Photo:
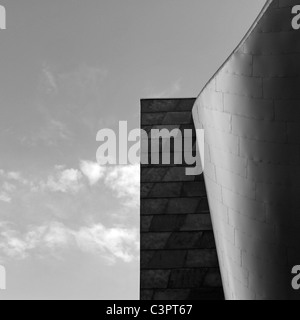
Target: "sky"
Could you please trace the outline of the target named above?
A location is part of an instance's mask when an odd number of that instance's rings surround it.
[[[0,30],[0,261],[7,271],[7,291],[0,291],[0,300],[13,299],[46,300],[113,300],[139,298],[139,165],[106,167],[96,164],[96,151],[100,144],[96,140],[97,132],[105,127],[117,130],[119,121],[128,121],[130,128],[139,128],[140,98],[175,98],[196,97],[201,89],[237,45],[251,25],[265,1],[259,0],[66,0],[0,0],[7,10],[7,30]]]

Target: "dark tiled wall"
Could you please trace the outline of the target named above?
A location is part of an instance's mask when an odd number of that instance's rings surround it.
[[[214,238],[203,176],[186,176],[185,171],[186,165],[150,165],[141,166],[141,300],[219,300],[224,298]],[[196,143],[195,130],[192,118],[192,109],[196,99],[183,99],[171,100],[142,100],[142,128],[149,133],[151,129],[156,128],[160,129],[165,128],[170,130],[176,128],[193,130],[193,142]],[[145,148],[143,156],[148,158],[149,154]]]

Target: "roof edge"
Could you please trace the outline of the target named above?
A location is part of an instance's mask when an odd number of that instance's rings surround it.
[[[250,28],[241,41],[236,48],[229,56],[225,61],[220,67],[209,80],[203,88],[200,93],[197,97],[197,101],[198,99],[206,89],[215,77],[220,73],[223,68],[231,58],[245,43],[249,37],[253,30],[254,30],[258,23],[269,7],[274,0],[266,0],[266,2],[261,11]]]

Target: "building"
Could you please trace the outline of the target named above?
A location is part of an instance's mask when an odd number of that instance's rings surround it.
[[[300,299],[300,294],[292,288],[292,268],[300,263],[300,179],[300,31],[294,25],[295,13],[293,7],[300,4],[298,0],[269,0],[247,34],[234,52],[212,78],[196,100],[193,109],[193,119],[196,128],[205,130],[204,177],[220,266],[225,298],[229,300],[245,299],[250,300],[287,300]],[[144,255],[145,246],[147,242],[142,235],[142,268],[144,262],[147,268],[155,267],[148,275],[161,279],[169,277],[163,292],[154,290],[154,299],[165,298],[172,298],[170,290],[179,271],[170,271],[167,267],[174,266],[170,247],[173,242],[168,242],[159,256],[156,251],[155,258]],[[183,292],[191,284],[195,284],[198,291],[206,292],[208,284],[217,287],[217,282],[211,283],[204,277],[198,282],[198,273],[178,277],[177,289]],[[184,258],[196,259],[199,264],[195,268],[200,270],[206,267],[207,260],[203,257],[197,260],[197,250],[213,250],[198,248],[192,255],[190,246]],[[165,261],[171,262],[163,268],[167,272],[159,274],[154,262]],[[200,187],[195,187],[194,193],[186,193],[186,197],[200,196],[202,191]],[[179,270],[191,267],[190,261],[182,258],[185,262],[177,265]],[[182,294],[181,299],[197,298],[201,300],[204,296],[190,296]],[[155,116],[151,119],[161,119],[161,124],[167,124],[166,118]],[[150,278],[142,274],[142,285]],[[168,214],[169,207],[164,207],[161,213]],[[208,289],[206,298],[213,298]],[[215,271],[214,279],[217,279],[217,269],[211,269]],[[142,205],[142,215],[147,210]],[[148,125],[154,125],[148,117]],[[153,241],[152,247],[160,242]],[[208,268],[217,268],[211,264]],[[147,222],[142,217],[142,224]]]
[[[168,165],[161,164],[162,158],[159,164],[142,165],[141,172],[141,300],[183,300],[224,299],[217,255],[203,176],[187,176],[185,171],[186,163],[179,165],[172,162]],[[196,143],[195,129],[192,117],[192,109],[196,99],[160,100],[142,100],[142,128],[148,133],[153,129],[165,129],[172,130],[178,128],[183,132],[187,130],[192,130],[192,141],[194,148]],[[147,140],[142,139],[142,157],[150,157]],[[164,149],[161,154],[170,152]],[[173,156],[175,149],[170,149]]]

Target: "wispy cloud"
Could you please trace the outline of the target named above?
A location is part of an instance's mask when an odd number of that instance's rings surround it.
[[[101,166],[96,162],[83,160],[79,163],[78,168],[67,168],[63,165],[58,165],[53,168],[53,172],[45,178],[37,179],[30,181],[30,178],[24,178],[22,174],[18,172],[7,172],[0,170],[0,184],[2,182],[2,186],[0,185],[0,192],[8,194],[11,198],[20,186],[28,188],[28,191],[43,192],[55,192],[75,194],[85,189],[88,185],[95,188],[100,186],[98,182],[102,181],[101,186],[108,188],[114,191],[113,195],[122,200],[129,206],[137,206],[139,201],[140,183],[140,167],[138,164],[134,165],[130,165],[110,167]],[[4,195],[2,199],[7,199]]]
[[[16,171],[9,171],[7,172],[1,169],[0,172],[0,179],[6,179],[12,181],[14,181],[22,183],[26,183],[25,179],[23,178],[21,173]]]
[[[10,196],[6,193],[4,193],[4,192],[0,194],[0,201],[7,203],[10,203],[12,200]]]
[[[67,99],[78,98],[82,101],[92,95],[98,95],[100,86],[108,75],[108,71],[106,67],[92,66],[84,63],[76,66],[73,70],[67,71],[59,71],[57,67],[51,66],[45,61],[41,70],[40,81],[40,88],[41,92],[47,95],[60,95]]]
[[[53,72],[52,71],[50,66],[45,63],[42,69],[40,84],[41,89],[48,93],[48,94],[52,93],[57,93],[58,89],[58,86],[57,81]]]
[[[147,97],[152,98],[162,99],[165,98],[173,98],[175,97],[181,92],[182,88],[182,80],[180,79],[178,79],[168,87],[165,90],[156,92],[156,91],[152,89],[150,91],[149,87],[146,91],[147,91]]]
[[[139,165],[108,167],[103,167],[92,161],[79,161],[78,168],[68,168],[63,165],[58,165],[53,168],[53,172],[47,176],[33,179],[19,172],[0,170],[0,201],[5,209],[4,217],[8,223],[0,223],[0,259],[24,259],[36,256],[46,256],[50,254],[54,256],[61,256],[62,250],[76,249],[80,251],[102,257],[109,265],[118,261],[131,262],[139,256],[139,239],[137,229],[133,228],[126,216],[130,210],[131,214],[133,210],[138,216],[139,190]],[[108,203],[107,207],[102,203],[107,191],[114,209]]]
[[[90,185],[94,185],[104,176],[106,169],[106,168],[101,166],[97,163],[90,161],[81,161],[80,166],[80,168],[85,177],[89,180]]]
[[[139,246],[138,233],[136,229],[116,228],[108,228],[101,224],[97,224],[85,226],[78,229],[72,229],[67,227],[63,224],[58,222],[53,222],[48,225],[43,225],[32,227],[25,233],[18,232],[10,227],[0,225],[0,257],[20,260],[32,257],[54,255],[71,247],[86,253],[91,253],[103,258],[108,264],[113,264],[120,260],[127,263],[131,262],[138,257]]]
[[[76,193],[84,186],[81,182],[82,177],[82,173],[78,170],[76,169],[67,169],[65,170],[59,171],[53,176],[49,176],[46,183],[41,183],[43,190],[55,192],[60,192],[65,193],[69,192],[72,193]]]
[[[70,142],[71,138],[72,138],[72,134],[68,127],[65,123],[54,118],[48,117],[50,116],[45,116],[44,123],[42,127],[35,130],[23,136],[19,139],[22,145],[29,147],[35,147],[41,145],[45,145],[50,147],[54,147],[58,146],[62,142]]]
[[[103,257],[106,258],[109,263],[114,263],[118,259],[122,260],[128,263],[132,261],[137,258],[138,254],[139,246],[138,234],[137,230],[133,229],[117,228],[105,228],[102,224],[98,224],[93,226],[81,228],[75,235],[76,240],[79,246],[82,250],[99,254]]]
[[[140,167],[137,163],[136,165],[120,166],[115,167],[109,170],[105,180],[107,185],[116,192],[116,196],[120,198],[125,200],[126,205],[136,207],[139,205],[140,183]]]
[[[41,66],[37,94],[35,101],[31,104],[30,109],[32,113],[32,117],[35,121],[30,120],[31,126],[20,126],[16,129],[18,142],[27,147],[37,148],[46,146],[48,147],[57,148],[63,145],[69,145],[76,144],[79,140],[83,140],[86,135],[94,135],[98,127],[98,122],[102,115],[101,105],[103,105],[104,88],[104,82],[108,75],[108,70],[104,67],[95,65],[79,64],[68,70],[62,70],[57,66],[46,62]]]
[[[50,254],[45,249],[52,250],[57,247],[57,248],[61,249],[67,246],[69,242],[69,236],[67,231],[62,224],[55,222],[57,223],[52,223],[48,226],[44,225],[32,227],[24,234],[12,228],[12,226],[2,228],[0,235],[0,250],[2,258],[6,257],[16,259],[25,259],[33,255],[40,255],[41,250],[44,250],[45,255]]]
[[[22,177],[20,172],[9,172],[8,171],[7,176],[9,179],[17,181],[21,181],[22,179]]]
[[[17,190],[20,185],[24,186],[24,185],[28,186],[29,182],[25,179],[23,177],[20,172],[5,172],[4,170],[0,170],[0,201],[7,203],[11,203],[14,194]]]

